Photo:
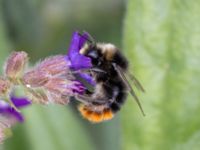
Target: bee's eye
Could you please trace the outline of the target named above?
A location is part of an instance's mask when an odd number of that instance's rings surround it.
[[[95,50],[90,50],[87,54],[87,56],[93,59],[97,59],[99,56],[98,52]]]
[[[97,66],[101,66],[102,62],[100,59],[97,64]]]

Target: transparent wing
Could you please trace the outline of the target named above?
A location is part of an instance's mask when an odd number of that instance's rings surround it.
[[[119,75],[126,85],[127,86],[130,93],[133,97],[138,105],[143,115],[145,116],[145,114],[142,107],[140,102],[136,94],[135,93],[135,92],[129,83],[121,68],[114,63],[113,64],[113,65],[115,69]]]
[[[134,75],[129,72],[128,73],[127,75],[130,80],[133,81],[133,82],[137,89],[143,91],[141,92],[145,92],[145,91],[142,85],[141,84]]]

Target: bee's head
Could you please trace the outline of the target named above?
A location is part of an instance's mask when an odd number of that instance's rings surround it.
[[[109,64],[109,62],[115,63],[119,66],[125,70],[126,70],[128,66],[128,62],[127,60],[120,52],[116,47],[115,45],[108,43],[98,43],[94,45],[86,44],[81,48],[80,53],[81,54],[91,58],[93,66],[96,67],[101,67],[102,64]]]
[[[98,48],[101,52],[105,61],[110,62],[106,64],[113,63],[115,63],[116,64],[122,68],[124,69],[122,70],[127,70],[128,66],[128,62],[125,56],[122,55],[122,54],[116,46],[110,43],[97,43],[97,50]]]
[[[90,58],[91,58],[92,62],[93,65],[96,66],[101,66],[101,65],[103,61],[103,57],[101,51],[96,48],[96,46],[92,46],[92,45],[85,44],[83,47],[82,49],[81,47],[80,54],[81,54],[86,56]]]

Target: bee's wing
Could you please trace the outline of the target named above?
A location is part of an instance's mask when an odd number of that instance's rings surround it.
[[[127,86],[131,95],[133,96],[141,111],[144,116],[145,116],[145,114],[142,107],[140,102],[138,98],[135,93],[135,92],[129,83],[121,68],[117,65],[113,63],[113,65],[115,69],[121,78]]]
[[[143,91],[141,92],[145,92],[145,91],[142,85],[141,84],[134,75],[129,72],[128,73],[127,75],[130,80],[133,81],[133,82],[137,89]]]

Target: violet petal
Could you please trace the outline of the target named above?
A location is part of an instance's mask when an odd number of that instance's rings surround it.
[[[80,36],[79,46],[79,50],[83,47],[81,46],[85,46],[83,45],[87,42],[87,38],[89,41],[90,34],[86,32],[85,32],[81,35],[83,36]]]
[[[9,115],[15,118],[17,121],[22,122],[24,121],[24,119],[23,115],[19,112],[17,112],[14,108],[8,107],[8,108],[4,110],[4,113],[9,116]]]
[[[96,84],[96,83],[92,77],[86,73],[79,73],[79,76],[84,79],[90,84],[93,86],[97,85]]]
[[[79,53],[79,41],[80,37],[78,32],[76,31],[75,31],[72,36],[72,37],[69,48],[68,53],[68,55],[70,58],[73,57],[74,53]]]
[[[71,87],[74,93],[83,94],[86,88],[85,88],[83,84],[77,81],[76,82],[74,85],[74,86]]]
[[[68,52],[68,55],[71,62],[71,64],[70,68],[76,70],[83,68],[88,68],[92,67],[91,60],[91,59],[85,56],[80,54],[79,51],[80,49],[86,41],[88,35],[86,34],[88,33],[86,33],[81,36],[78,31],[74,32],[72,37]]]
[[[19,99],[19,97],[11,96],[10,98],[14,105],[18,108],[25,107],[31,104],[30,100],[28,100],[28,99],[24,97],[20,97]]]
[[[0,114],[5,116],[6,117],[12,117],[16,119],[17,121],[22,122],[24,121],[24,119],[21,113],[19,112],[18,112],[7,103],[4,101],[0,100]]]
[[[13,108],[7,103],[4,101],[0,100],[0,114],[3,115],[4,115],[8,117],[12,117],[16,119],[17,121],[22,122],[24,121],[24,119],[23,115],[19,112],[17,111]],[[10,98],[14,105],[18,108],[26,107],[27,106],[31,104],[31,102],[26,98],[22,98],[16,97],[12,95]]]

